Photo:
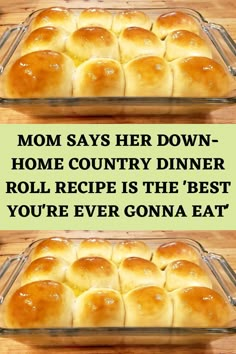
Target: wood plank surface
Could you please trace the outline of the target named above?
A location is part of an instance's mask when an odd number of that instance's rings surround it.
[[[184,7],[191,8],[200,12],[207,21],[223,25],[234,40],[236,39],[236,6],[234,0],[217,0],[213,2],[200,0],[191,2],[182,0],[162,1],[114,1],[96,0],[91,1],[87,0],[70,1],[66,0],[41,0],[32,2],[28,0],[7,1],[0,0],[0,36],[9,26],[23,22],[26,17],[33,11],[51,6],[64,6],[73,8],[94,6],[103,7],[125,8],[130,7],[136,8],[149,7],[153,8],[162,7]],[[15,123],[16,124],[25,123],[38,124],[69,124],[73,123],[90,124],[109,124],[113,123],[120,124],[130,124],[134,123],[139,124],[156,124],[154,123],[165,124],[171,123],[206,124],[212,123],[225,124],[236,123],[235,104],[234,106],[223,108],[206,114],[164,115],[144,116],[146,115],[134,116],[92,117],[73,117],[69,116],[61,117],[35,117],[20,113],[8,108],[0,108],[0,123],[5,124]]]

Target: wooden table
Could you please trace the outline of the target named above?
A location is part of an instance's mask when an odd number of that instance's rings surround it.
[[[206,231],[202,232],[194,231],[189,232],[185,231],[152,231],[148,232],[144,231],[139,231],[135,232],[113,231],[108,232],[100,231],[95,232],[93,231],[0,231],[0,264],[2,264],[8,255],[17,254],[22,251],[34,240],[52,236],[81,237],[114,237],[118,238],[127,237],[132,238],[139,237],[143,238],[154,237],[160,237],[191,238],[201,243],[207,251],[224,255],[227,260],[233,269],[236,270],[236,231]],[[178,354],[236,354],[236,335],[229,338],[218,340],[206,346],[159,346],[132,346],[98,347],[94,348],[90,347],[82,348],[51,348],[51,353],[61,353],[65,354],[69,353],[104,354],[165,354],[173,353]],[[9,339],[0,339],[0,350],[1,354],[12,353],[23,353],[28,354],[41,353],[45,353],[50,349],[46,348],[39,348],[31,347],[21,344]]]
[[[117,1],[113,0],[109,1],[99,0],[95,1],[79,0],[40,0],[36,1],[22,0],[0,0],[0,36],[7,27],[21,22],[26,18],[28,14],[35,10],[55,5],[59,5],[73,8],[82,6],[87,7],[95,6],[102,7],[171,7],[190,7],[198,11],[210,22],[218,23],[224,26],[235,41],[236,38],[236,11],[234,2],[230,0],[215,0],[213,3],[206,0],[196,0],[192,2],[181,0],[175,0],[167,1],[163,0],[135,1]],[[93,118],[89,117],[34,117],[21,114],[9,109],[0,109],[0,123],[48,123],[64,123],[68,124],[73,123],[93,124],[102,123],[107,124],[111,123],[128,124],[137,123],[135,124],[150,123],[187,123],[192,124],[226,123],[228,124],[236,122],[235,105],[234,106],[218,110],[214,112],[204,115],[182,115],[174,116],[169,115],[149,117],[148,116],[132,117],[133,116],[126,117],[122,116]]]

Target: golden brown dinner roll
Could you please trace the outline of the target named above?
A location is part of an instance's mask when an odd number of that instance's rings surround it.
[[[77,30],[71,34],[68,38],[66,42],[66,52],[74,61],[78,65],[88,59],[93,58],[110,58],[114,59],[119,60],[119,50],[118,41],[115,35],[110,31],[104,28],[100,27],[84,27]]]
[[[121,291],[125,293],[136,287],[147,285],[153,285],[163,287],[165,282],[165,277],[164,272],[161,271],[155,264],[148,260],[143,258],[137,257],[128,257],[122,261],[119,267],[119,271]]]
[[[91,59],[79,65],[76,71],[73,82],[73,96],[77,97],[82,96],[123,96],[124,94],[125,85],[124,74],[121,65],[118,61],[112,59],[102,58],[97,59]]]
[[[35,18],[33,20],[31,26],[31,30],[35,30],[37,28],[47,26],[63,27],[66,31],[71,32],[75,31],[77,27],[75,14],[70,10],[66,8],[62,7],[50,7],[52,8],[47,8],[39,12]]]
[[[76,300],[73,317],[73,327],[117,327],[124,326],[124,306],[122,298],[119,292],[115,290],[111,289],[99,288],[101,289],[89,289],[79,296]]]
[[[161,57],[155,56],[145,56],[137,58],[130,61],[124,65],[124,70],[126,82],[125,95],[126,96],[171,96],[172,92],[172,81],[173,81],[171,69],[167,61]]]
[[[173,96],[178,97],[219,97],[227,95],[230,89],[230,82],[229,77],[226,71],[221,64],[212,59],[204,57],[185,57],[187,58],[177,59],[171,63],[174,78],[173,85]]]
[[[153,258],[152,261],[161,269],[163,269],[170,263],[177,260],[187,260],[197,264],[199,264],[199,256],[197,252],[193,247],[186,243],[179,241],[172,241],[174,242],[170,242],[162,244],[157,248],[153,254]]]
[[[73,292],[66,286],[58,282],[46,280],[29,283],[19,288],[14,292],[6,303],[5,312],[5,322],[7,327],[14,328],[37,328],[60,327],[72,327],[72,308],[74,300]]]
[[[149,30],[151,29],[152,22],[148,15],[142,11],[136,10],[128,9],[116,13],[113,18],[112,29],[114,33],[118,34],[124,29],[128,27],[134,26],[143,28]]]
[[[167,35],[173,31],[180,30],[187,30],[194,33],[199,34],[199,26],[192,16],[186,13],[178,11],[175,11],[171,12],[165,13],[161,15],[154,21],[152,30],[159,38],[164,39]]]
[[[125,313],[126,313],[125,320],[125,326],[139,326],[144,327],[148,326],[152,327],[156,326],[165,327],[169,327],[172,325],[173,307],[171,299],[165,289],[155,286],[145,286],[143,287],[136,288],[124,295]]]
[[[81,241],[78,246],[77,253],[78,258],[95,256],[107,258],[105,259],[111,259],[112,253],[112,245],[108,240],[97,238],[89,238]]]
[[[30,33],[26,40],[22,43],[21,54],[21,56],[34,51],[45,50],[51,50],[61,52],[63,52],[65,47],[65,42],[68,35],[68,33],[62,28],[58,28],[51,26],[46,26],[37,29]]]
[[[5,82],[5,93],[8,98],[32,98],[55,97],[68,97],[72,95],[72,77],[74,70],[74,65],[72,60],[63,54],[58,52],[44,50],[46,51],[38,51],[27,54],[17,59],[6,73]]]
[[[204,39],[203,39],[198,35],[192,32],[185,30],[178,30],[174,31],[167,35],[165,42],[166,46],[165,58],[169,61],[179,58],[191,56],[202,56],[212,58],[211,50]]]
[[[152,253],[150,248],[145,242],[137,240],[123,240],[125,241],[120,241],[115,244],[113,248],[112,259],[112,260],[115,264],[119,265],[123,259],[130,257],[140,257],[145,259],[150,260],[151,258]]]
[[[119,37],[120,52],[121,60],[124,63],[139,56],[145,55],[149,55],[164,56],[165,48],[163,43],[154,33],[149,30],[144,29],[139,27],[128,27],[122,31]]]
[[[65,272],[69,265],[63,258],[57,258],[49,256],[45,257],[41,257],[36,259],[30,263],[22,274],[21,281],[21,285],[27,284],[27,283],[40,280],[52,280],[60,282],[63,282],[65,278]]]
[[[230,322],[230,313],[229,306],[220,294],[213,290],[205,287],[188,287],[186,288],[178,289],[173,292],[172,295],[174,307],[174,317],[173,326],[178,327],[220,327],[226,325],[229,320]]]
[[[32,255],[32,260],[42,257],[49,256],[57,257],[61,257],[62,258],[70,263],[71,263],[77,258],[76,253],[76,249],[74,243],[69,239],[62,237],[51,237],[40,241],[34,249]]]
[[[113,16],[112,17],[112,13],[104,9],[100,8],[87,8],[89,9],[85,9],[79,14],[78,21],[78,28],[90,26],[96,26],[103,27],[107,29],[111,29]]]
[[[196,264],[186,260],[179,260],[168,264],[166,268],[166,282],[165,286],[168,291],[172,291],[178,288],[193,286],[203,286],[211,288],[212,284],[210,279],[207,273],[201,267]]]
[[[67,270],[66,275],[66,282],[73,290],[76,296],[77,295],[90,288],[109,288],[119,290],[119,282],[118,271],[115,265],[110,261],[102,257],[85,257],[77,259]]]

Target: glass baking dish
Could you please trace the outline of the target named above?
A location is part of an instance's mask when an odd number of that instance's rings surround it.
[[[211,46],[214,58],[222,62],[229,74],[232,82],[232,89],[230,93],[227,97],[210,98],[190,97],[185,98],[181,97],[84,97],[54,98],[14,99],[4,97],[2,79],[6,70],[9,65],[17,56],[22,41],[26,36],[32,20],[42,10],[38,10],[30,14],[23,23],[7,29],[0,40],[0,106],[13,109],[29,115],[42,116],[88,116],[143,115],[147,116],[154,115],[200,113],[204,114],[220,108],[234,105],[236,101],[236,44],[230,36],[222,26],[217,24],[207,22],[200,13],[194,10],[186,8],[139,8],[137,9],[143,11],[153,19],[166,12],[179,10],[186,13],[194,18],[199,25],[202,35]],[[125,9],[119,8],[105,8],[114,14]],[[85,8],[70,9],[77,14]]]
[[[34,346],[77,346],[122,345],[134,345],[191,344],[198,343],[203,345],[226,336],[232,336],[236,334],[236,274],[224,258],[223,256],[208,252],[195,240],[183,238],[162,238],[134,238],[136,240],[145,242],[152,250],[165,243],[175,241],[181,241],[191,246],[197,251],[200,261],[200,265],[206,270],[212,281],[213,288],[222,294],[228,303],[232,312],[232,322],[223,328],[204,328],[154,327],[112,327],[102,328],[98,327],[90,328],[83,328],[79,327],[71,328],[62,328],[12,329],[4,327],[3,318],[3,309],[9,295],[19,284],[20,278],[22,273],[30,259],[33,249],[43,240],[38,240],[30,244],[22,253],[8,257],[0,269],[0,338],[10,338]],[[117,239],[102,237],[114,245],[120,241],[131,240],[127,238]],[[70,238],[76,245],[85,238]]]

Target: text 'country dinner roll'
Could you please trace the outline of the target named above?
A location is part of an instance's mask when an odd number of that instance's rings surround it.
[[[125,326],[155,327],[156,326],[165,327],[169,327],[172,325],[173,307],[171,299],[166,290],[156,286],[145,286],[136,288],[124,295],[125,313]]]
[[[124,259],[121,263],[119,267],[119,273],[121,289],[122,292],[125,293],[136,287],[147,285],[153,285],[163,287],[165,282],[165,275],[155,264],[148,260],[143,258],[137,257],[129,257]]]
[[[124,74],[121,65],[118,61],[112,59],[102,58],[97,59],[91,59],[86,61],[78,66],[75,73],[73,83],[73,96],[77,97],[82,96],[124,96],[125,84]]]
[[[186,30],[179,30],[172,32],[166,37],[165,41],[166,47],[165,58],[169,61],[179,58],[193,56],[202,56],[212,58],[211,50],[209,46],[204,39],[196,34]]]
[[[173,81],[171,69],[168,62],[164,59],[160,57],[156,56],[144,56],[142,57],[136,58],[130,61],[124,65],[124,69],[126,81],[125,96],[157,96],[168,97],[172,95],[172,81]]]
[[[229,76],[223,66],[214,60],[209,58],[203,57],[186,57],[188,58],[177,59],[171,63],[174,78],[173,87],[173,97],[218,97],[225,96],[229,92],[230,88],[230,83]]]
[[[49,280],[43,280],[29,283],[19,288],[10,296],[5,309],[5,322],[8,327],[13,328],[38,328],[61,327],[72,327],[72,310],[74,299],[73,291],[66,286],[60,283]]]
[[[186,260],[179,260],[168,264],[165,270],[166,278],[165,288],[169,291],[172,291],[178,288],[193,286],[203,286],[211,288],[212,287],[212,283],[206,271],[196,264]]]
[[[173,242],[169,242],[162,244],[154,251],[152,260],[160,269],[164,269],[170,263],[177,260],[187,260],[197,264],[199,264],[199,256],[197,252],[193,247],[186,243],[179,241],[171,241]]]
[[[66,51],[69,56],[73,59],[76,65],[78,65],[86,60],[93,58],[111,58],[119,61],[119,50],[118,41],[115,35],[110,31],[104,28],[100,27],[91,26],[81,28],[72,33],[68,38],[66,42]]]
[[[152,22],[150,18],[146,13],[142,11],[136,10],[127,9],[119,12],[114,15],[113,20],[112,27],[112,31],[117,34],[118,34],[124,29],[128,27],[134,26],[143,28],[149,30],[151,29]]]
[[[34,249],[32,253],[31,259],[33,260],[38,258],[47,256],[60,257],[67,261],[67,262],[71,263],[77,258],[75,246],[71,239],[69,239],[62,237],[51,237],[40,241]]]
[[[68,34],[63,28],[50,26],[46,26],[33,30],[22,44],[21,53],[23,55],[34,51],[45,50],[51,50],[59,52],[63,52],[65,48],[65,42]]]
[[[78,28],[90,26],[96,26],[103,27],[107,29],[111,29],[112,25],[112,22],[113,18],[112,13],[107,10],[100,8],[89,8],[81,11],[78,18]]]
[[[41,280],[52,280],[60,282],[64,282],[65,278],[65,273],[69,265],[63,258],[58,258],[50,256],[38,258],[33,261],[29,264],[25,270],[22,275],[21,281],[21,285],[31,282]]]
[[[74,72],[74,65],[72,60],[64,54],[54,51],[42,50],[44,51],[37,51],[24,55],[15,61],[6,73],[5,80],[5,93],[8,98],[34,98],[57,97],[70,97],[72,94],[72,76]]]
[[[161,39],[164,39],[167,35],[173,31],[180,30],[187,30],[194,33],[199,34],[199,26],[192,16],[180,11],[173,11],[171,12],[165,13],[156,18],[155,22],[154,20],[152,31]]]
[[[119,280],[117,267],[110,261],[102,257],[85,257],[77,259],[74,263],[73,262],[67,270],[66,275],[66,284],[73,289],[74,293],[77,295],[90,288],[109,288],[119,290]]]
[[[112,244],[108,240],[97,238],[89,238],[81,241],[78,246],[77,250],[77,254],[78,258],[95,256],[102,257],[109,259],[111,259],[112,253]]]
[[[163,56],[165,51],[164,43],[152,32],[148,30],[138,27],[128,27],[122,31],[119,37],[120,54],[121,58],[121,62],[124,63],[139,56],[146,55],[150,55]]]
[[[113,262],[118,265],[126,258],[131,257],[140,257],[149,260],[151,259],[152,252],[149,246],[144,242],[140,240],[123,240],[125,241],[120,241],[115,244],[113,248],[112,259]]]
[[[62,7],[50,7],[39,12],[35,18],[33,20],[31,26],[31,30],[35,30],[37,28],[47,26],[63,27],[66,31],[71,32],[75,31],[77,27],[76,20],[75,16],[74,16],[73,12],[66,8]]]
[[[230,313],[229,306],[223,297],[218,293],[214,290],[204,287],[188,287],[186,288],[178,289],[174,291],[171,295],[173,300],[174,308],[174,316],[173,327],[220,327],[226,325],[230,320]]]
[[[123,327],[125,314],[123,301],[120,293],[116,290],[103,288],[97,289],[90,289],[86,291],[77,298],[74,309],[73,320],[73,327]]]

